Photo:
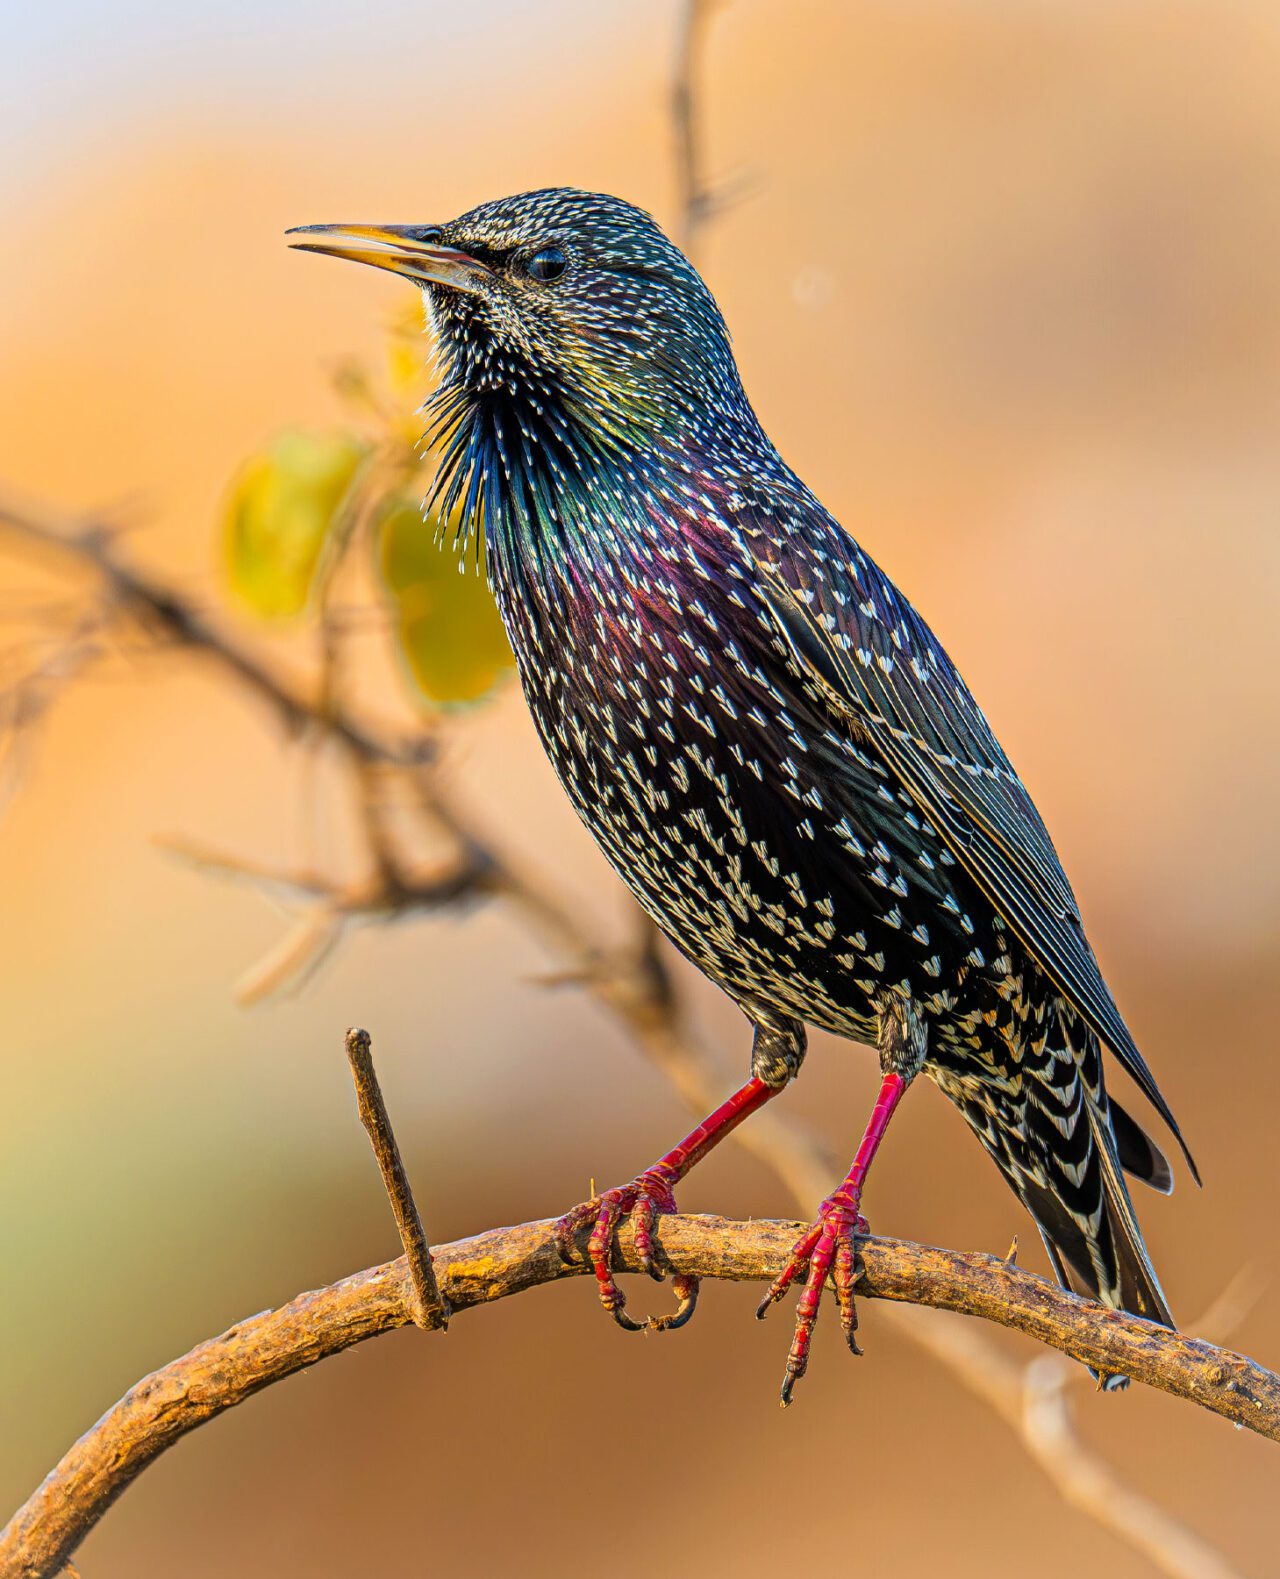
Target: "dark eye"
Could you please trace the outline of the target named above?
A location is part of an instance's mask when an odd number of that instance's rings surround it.
[[[540,250],[527,259],[525,266],[526,271],[530,277],[541,282],[548,282],[557,278],[564,272],[567,262],[566,255],[560,247],[550,246]]]

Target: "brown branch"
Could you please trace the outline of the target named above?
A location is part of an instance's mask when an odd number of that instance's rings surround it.
[[[325,712],[303,686],[281,674],[202,613],[195,603],[153,575],[130,564],[120,551],[113,535],[100,526],[79,527],[47,518],[39,512],[0,498],[0,526],[39,551],[67,555],[94,569],[102,579],[111,602],[155,637],[212,658],[274,709],[295,732],[318,726],[363,759],[407,765],[426,760],[432,748],[428,737],[398,738],[369,724],[338,705]]]
[[[357,1095],[358,1111],[378,1163],[405,1253],[410,1285],[410,1312],[415,1325],[425,1330],[447,1328],[449,1311],[441,1296],[426,1235],[401,1156],[373,1064],[369,1032],[354,1027],[346,1033],[345,1044]]]
[[[141,1380],[79,1440],[0,1534],[0,1571],[9,1579],[44,1579],[55,1574],[115,1499],[145,1467],[187,1433],[260,1390],[355,1344],[413,1321],[414,1288],[403,1257],[302,1295],[280,1309],[252,1317]],[[863,1296],[962,1312],[1021,1332],[1101,1370],[1118,1373],[1204,1407],[1273,1440],[1280,1441],[1280,1378],[1247,1358],[1085,1301],[998,1258],[873,1238],[864,1246]],[[435,1261],[443,1294],[454,1313],[586,1271],[584,1227],[579,1262],[569,1267],[560,1258],[551,1219],[493,1231],[435,1249]],[[797,1224],[773,1221],[736,1222],[705,1215],[661,1219],[661,1248],[670,1271],[705,1278],[763,1282],[776,1276],[789,1255]],[[619,1239],[618,1264],[627,1271],[639,1270],[629,1230]]]

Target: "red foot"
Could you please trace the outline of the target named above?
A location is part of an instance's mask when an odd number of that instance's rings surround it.
[[[671,1331],[686,1324],[695,1311],[699,1287],[698,1278],[678,1274],[672,1281],[679,1303],[675,1313],[638,1322],[625,1312],[626,1298],[615,1281],[610,1265],[614,1234],[620,1221],[629,1215],[633,1220],[635,1244],[642,1269],[657,1281],[664,1279],[654,1260],[653,1231],[658,1216],[676,1212],[673,1185],[677,1177],[674,1170],[659,1162],[625,1186],[609,1189],[565,1214],[555,1225],[559,1251],[563,1260],[571,1265],[576,1258],[575,1236],[584,1225],[595,1222],[586,1249],[597,1280],[601,1304],[626,1331]]]
[[[863,1268],[857,1242],[869,1234],[869,1226],[858,1210],[858,1197],[844,1186],[821,1204],[819,1217],[794,1244],[787,1266],[770,1287],[756,1313],[760,1320],[802,1272],[808,1272],[797,1307],[796,1325],[781,1392],[782,1407],[790,1404],[795,1383],[806,1373],[813,1330],[816,1322],[822,1292],[829,1276],[835,1288],[844,1335],[852,1354],[862,1354],[856,1341],[857,1317],[854,1291]]]

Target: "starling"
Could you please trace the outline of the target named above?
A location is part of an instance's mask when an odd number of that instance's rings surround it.
[[[1141,1235],[1124,1174],[1167,1193],[1173,1182],[1165,1156],[1107,1091],[1100,1048],[1108,1047],[1192,1158],[1098,968],[1071,888],[1035,806],[945,649],[908,600],[784,463],[744,395],[723,317],[699,274],[647,214],[614,197],[553,188],[485,204],[442,226],[303,226],[293,245],[392,270],[419,285],[442,357],[443,381],[432,405],[439,470],[428,506],[469,535],[483,530],[489,574],[539,736],[576,811],[644,909],[676,947],[739,1005],[753,1029],[750,1080],[695,1131],[625,1187],[606,1190],[560,1220],[563,1253],[586,1224],[602,1304],[627,1329],[681,1325],[693,1309],[697,1284],[685,1280],[677,1313],[648,1323],[630,1317],[609,1265],[616,1224],[631,1214],[642,1264],[653,1272],[653,1228],[688,1169],[799,1073],[810,1025],[878,1049],[883,1086],[848,1176],[824,1203],[760,1307],[761,1316],[794,1280],[803,1282],[782,1402],[805,1370],[821,1294],[830,1278],[852,1351],[865,1176],[899,1100],[922,1071],[951,1099],[1037,1224],[1062,1285],[1169,1326],[1173,1322]]]

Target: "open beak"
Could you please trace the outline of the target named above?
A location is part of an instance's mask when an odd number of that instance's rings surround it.
[[[433,227],[329,224],[295,227],[287,232],[291,246],[386,269],[420,284],[436,284],[474,293],[480,290],[493,271],[465,252],[439,243],[439,231]]]

